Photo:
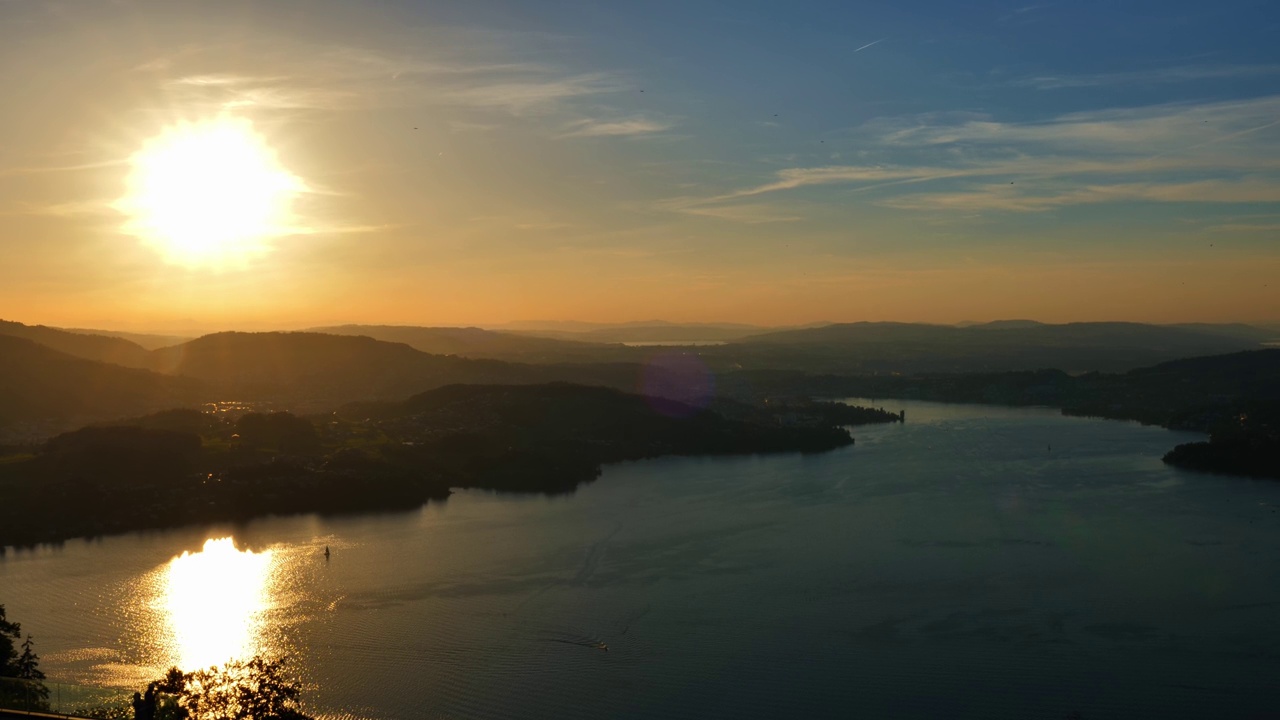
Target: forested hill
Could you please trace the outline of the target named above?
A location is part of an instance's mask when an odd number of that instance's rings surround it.
[[[23,338],[0,335],[0,425],[32,420],[116,417],[140,414],[162,408],[193,405],[202,399],[202,389],[198,382],[185,378],[168,377],[146,370],[127,368],[71,356]]]
[[[1000,373],[865,377],[813,376],[748,373],[758,391],[801,389],[815,395],[888,397],[955,402],[1056,406],[1066,414],[1139,421],[1148,424],[1211,433],[1210,442],[1183,444],[1165,456],[1166,462],[1194,469],[1255,476],[1280,477],[1280,348],[1178,360],[1117,374],[1095,373],[1073,376],[1057,370]]]
[[[821,376],[792,373],[744,373],[743,381],[751,380],[761,392],[779,393],[788,388],[816,396],[854,396],[916,399],[949,402],[1054,406],[1072,414],[1136,420],[1168,427],[1209,431],[1215,421],[1260,404],[1280,403],[1280,349],[1266,349],[1212,356],[1182,359],[1122,373],[1088,373],[1074,376],[1059,370],[1047,370],[988,373],[942,373],[911,376]]]
[[[523,384],[564,381],[635,391],[645,372],[658,383],[665,371],[660,368],[645,368],[636,363],[530,364],[427,354],[401,343],[386,342],[367,337],[298,332],[288,333],[228,333],[205,336],[181,345],[156,351],[154,367],[162,372],[197,378],[221,395],[234,394],[244,398],[269,399],[308,409],[328,409],[354,400],[398,398],[450,384]]]
[[[1049,325],[1020,321],[962,328],[913,324],[859,323],[760,335],[747,342],[693,349],[638,348],[522,337],[473,329],[385,328],[378,330],[454,354],[430,354],[405,344],[361,336],[309,332],[219,333],[149,352],[124,340],[10,323],[0,324],[0,359],[12,369],[1,385],[9,395],[0,410],[0,423],[76,416],[115,417],[158,407],[155,403],[183,404],[228,400],[269,403],[306,412],[325,411],[351,401],[395,399],[450,384],[531,384],[564,381],[687,399],[689,389],[714,393],[716,397],[759,399],[763,396],[830,395],[810,388],[830,386],[819,375],[839,376],[836,386],[868,386],[889,382],[924,392],[965,395],[965,399],[1002,402],[1028,393],[1040,401],[1104,409],[1126,400],[1110,393],[1134,391],[1134,387],[1041,378],[1030,381],[1001,375],[1002,371],[1054,367],[1063,370],[1134,366],[1196,354],[1200,348],[1252,346],[1261,332],[1244,326],[1163,327],[1113,323]],[[68,354],[140,365],[169,379],[144,374],[122,375],[92,365],[68,363]],[[33,347],[18,341],[14,331],[40,338],[31,342],[71,348],[47,364],[35,358]],[[984,377],[929,379],[936,374],[983,371]],[[522,362],[460,356],[509,353]],[[853,381],[848,376],[878,374],[882,377]],[[890,381],[882,376],[895,373],[914,377]],[[1159,403],[1148,397],[1141,404],[1150,409]],[[1140,375],[1130,382],[1145,387]]]
[[[311,420],[286,413],[248,413],[236,419],[188,410],[166,412],[110,426],[88,427],[50,439],[37,452],[0,457],[0,546],[149,528],[240,520],[268,514],[375,511],[413,508],[448,496],[450,488],[469,487],[522,492],[561,493],[596,478],[604,463],[662,455],[824,451],[853,443],[848,431],[819,417],[804,425],[736,420],[674,403],[652,404],[648,399],[606,388],[554,384],[530,386],[450,386],[419,394],[403,402],[367,404]]]
[[[472,327],[437,327],[362,325],[345,325],[341,326],[314,328],[313,332],[341,335],[361,335],[388,342],[402,343],[425,353],[535,363],[622,361],[635,361],[644,357],[639,350],[621,345],[558,339],[490,330]]]
[[[1053,325],[1018,321],[961,327],[904,323],[853,323],[761,334],[725,346],[707,349],[706,355],[736,360],[742,367],[752,369],[787,369],[850,375],[881,373],[991,372],[1055,368],[1070,372],[1121,372],[1174,359],[1256,349],[1271,335],[1266,331],[1246,326],[1164,326],[1133,323],[1073,323]]]
[[[830,449],[850,442],[847,431],[819,422],[804,427],[788,428],[776,423],[758,423],[730,420],[717,413],[601,387],[593,387],[564,383],[521,386],[503,385],[453,385],[422,393],[398,403],[350,405],[339,410],[337,415],[354,421],[365,418],[393,429],[398,438],[422,443],[459,432],[486,434],[502,446],[534,452],[544,449],[553,452],[572,451],[598,462],[668,454],[765,452]]]
[[[22,338],[75,357],[137,368],[150,368],[151,354],[140,345],[121,338],[70,331],[38,325],[32,326],[17,322],[0,320],[0,336]]]

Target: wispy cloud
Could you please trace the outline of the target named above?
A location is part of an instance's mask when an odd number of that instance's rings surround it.
[[[38,165],[29,163],[11,167],[0,167],[0,177],[13,176],[34,175],[51,173],[70,172],[116,167],[122,166],[127,163],[125,159],[73,164],[62,164]]]
[[[1261,179],[1240,181],[1212,180],[1177,183],[1131,183],[1079,186],[1031,184],[989,184],[970,191],[915,194],[881,200],[878,204],[899,209],[918,211],[988,211],[1035,212],[1073,205],[1128,201],[1192,203],[1267,203],[1280,202],[1280,183]]]
[[[556,221],[531,221],[516,223],[513,227],[518,230],[527,231],[544,231],[561,230],[573,227],[572,223]]]
[[[1280,65],[1264,64],[1260,65],[1209,65],[1179,66],[1112,73],[1052,75],[1037,76],[1017,79],[1009,83],[1015,86],[1047,90],[1109,86],[1167,84],[1207,80],[1222,80],[1255,77],[1268,77],[1280,74]]]
[[[248,75],[239,75],[224,73],[212,73],[208,74],[183,76],[171,81],[174,85],[188,85],[202,87],[216,86],[220,87],[267,86],[281,83],[288,80],[287,76],[277,76],[263,77]]]
[[[427,43],[399,50],[379,50],[350,46],[331,47],[274,38],[256,47],[231,53],[215,42],[203,47],[185,47],[169,56],[155,58],[133,67],[136,74],[155,77],[187,107],[194,106],[337,110],[414,106],[445,106],[518,115],[546,113],[571,100],[621,91],[628,86],[619,76],[605,72],[574,72],[539,63],[508,59],[454,44]],[[255,67],[238,67],[226,57],[254,56]]]
[[[694,205],[682,208],[678,211],[686,214],[713,218],[750,225],[801,221],[803,217],[771,204],[740,204],[736,205],[708,205],[704,206]]]
[[[114,215],[115,211],[111,208],[111,201],[105,200],[96,201],[73,201],[45,204],[21,203],[9,210],[0,210],[0,216],[32,216],[63,217],[101,215]]]
[[[657,121],[638,117],[628,119],[607,121],[591,119],[583,119],[570,123],[563,137],[605,137],[628,136],[644,136],[662,132],[671,128],[673,123]]]
[[[745,188],[699,198],[688,197],[665,201],[664,208],[686,213],[733,204],[740,207],[746,199],[818,186],[847,186],[848,192],[871,193],[869,202],[901,210],[1035,212],[1076,205],[1110,202],[1254,203],[1280,202],[1280,96],[1200,105],[1169,105],[1068,114],[1040,122],[1010,123],[978,116],[925,116],[881,119],[853,130],[854,137],[892,163],[785,168],[774,172],[772,179]]]
[[[1274,233],[1280,234],[1280,223],[1229,223],[1212,226],[1206,229],[1213,230],[1231,232],[1240,232],[1251,233],[1255,232]]]
[[[1021,151],[1028,146],[1039,151],[1049,148],[1074,154],[1083,152],[1134,155],[1177,150],[1219,142],[1241,132],[1249,132],[1272,125],[1280,116],[1280,95],[1239,101],[1198,104],[1174,104],[1074,113],[1038,122],[1010,123],[982,117],[952,118],[929,116],[883,120],[866,125],[864,134],[875,135],[878,142],[905,147],[941,146],[998,147]]]
[[[427,103],[502,110],[515,114],[522,114],[547,108],[566,100],[619,91],[622,85],[606,74],[594,73],[560,78],[492,79],[488,81],[473,81],[463,84],[423,89],[420,98]]]

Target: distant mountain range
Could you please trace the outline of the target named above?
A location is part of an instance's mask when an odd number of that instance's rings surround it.
[[[574,322],[518,322],[502,326],[500,330],[532,336],[597,343],[670,343],[719,342],[736,340],[776,329],[753,325],[724,323],[676,323],[655,320],[613,324]]]
[[[1118,372],[1180,358],[1257,349],[1272,333],[1243,325],[1153,325],[1113,322],[1045,324],[1028,321],[1004,321],[963,327],[904,323],[851,323],[759,334],[725,346],[706,349],[705,355],[735,363],[738,367],[758,369],[797,369],[811,372],[853,374],[943,372],[985,372],[1055,368],[1071,372],[1101,371]]]
[[[1257,349],[1274,335],[1270,330],[1241,325],[1147,325],[1132,323],[1075,323],[1055,325],[1018,319],[963,327],[901,323],[848,323],[750,334],[723,345],[678,350],[541,337],[473,328],[433,328],[402,326],[338,326],[318,332],[215,333],[167,347],[148,348],[124,338],[0,321],[0,423],[75,417],[115,417],[218,400],[262,400],[305,411],[329,410],[350,401],[400,398],[450,384],[527,384],[561,381],[633,391],[674,392],[698,380],[681,374],[712,372],[721,391],[749,395],[756,371],[841,375],[996,372],[1055,368],[1071,372],[1122,372],[1175,359]],[[627,326],[633,340],[650,332],[744,332],[749,326],[701,326],[639,323]],[[665,361],[674,353],[686,358],[673,367]]]

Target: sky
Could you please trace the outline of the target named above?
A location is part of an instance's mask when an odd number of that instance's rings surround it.
[[[494,0],[333,2],[329,0],[0,0],[0,317],[29,323],[151,331],[288,328],[347,322],[487,326],[531,320],[746,322],[765,325],[882,320],[952,323],[995,319],[1280,322],[1280,8],[1270,1],[862,2]],[[290,180],[287,221],[250,251],[216,263],[180,262],[127,214],[138,153],[167,132],[220,118],[249,126]]]

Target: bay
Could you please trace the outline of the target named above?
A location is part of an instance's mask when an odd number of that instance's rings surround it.
[[[521,496],[468,491],[410,513],[333,518],[310,516],[262,519],[245,525],[133,534],[6,553],[0,560],[0,604],[35,637],[45,672],[54,680],[135,689],[173,664],[200,665],[228,655],[289,653],[307,684],[308,709],[326,717],[620,717],[624,718],[781,717],[1013,718],[1250,717],[1275,709],[1280,665],[1280,483],[1189,473],[1160,463],[1165,450],[1199,436],[1129,423],[1060,416],[1055,410],[864,400],[906,414],[906,424],[855,428],[856,446],[825,454],[649,460],[607,467],[600,479],[565,497]]]

